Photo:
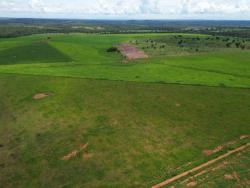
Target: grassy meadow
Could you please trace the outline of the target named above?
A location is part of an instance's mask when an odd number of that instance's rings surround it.
[[[225,45],[230,41],[236,43],[243,39],[225,38],[218,39],[207,35],[167,34],[114,34],[110,35],[94,34],[75,34],[52,34],[34,35],[9,39],[0,39],[0,187],[7,188],[18,187],[22,188],[45,187],[87,187],[91,188],[130,187],[150,187],[156,184],[243,144],[249,142],[250,138],[240,140],[241,135],[250,135],[250,58],[249,41],[244,41],[245,49],[231,45],[229,48]],[[215,172],[204,181],[199,183],[199,187],[238,186],[245,186],[250,175],[248,170],[249,163],[241,160],[249,161],[249,149],[238,158],[231,157],[232,165]],[[108,53],[107,49],[121,43],[133,43],[150,55],[148,59],[125,62],[119,53]],[[239,167],[238,175],[242,181],[226,181],[223,177],[225,173],[233,173]],[[64,156],[87,144],[89,145],[69,160],[62,160]],[[204,150],[212,149],[224,145],[222,150],[209,156],[204,154]],[[47,98],[37,100],[33,98],[36,93],[49,93]],[[177,187],[182,186],[181,182],[176,182]],[[221,177],[213,181],[215,177]]]
[[[0,73],[13,73],[39,75],[45,75],[84,78],[112,80],[121,80],[143,82],[149,82],[172,83],[198,85],[221,86],[250,88],[250,64],[249,66],[250,52],[248,49],[243,50],[236,48],[223,48],[221,43],[220,51],[212,47],[206,47],[208,49],[203,52],[188,52],[190,50],[176,45],[181,40],[174,37],[179,35],[170,34],[124,35],[77,34],[51,34],[49,35],[33,35],[33,36],[1,41],[0,45],[0,49],[5,49],[0,57]],[[139,46],[144,44],[143,42],[139,43],[140,40],[144,41],[149,38],[158,41],[159,37],[171,42],[163,49],[156,48],[150,49],[150,58],[148,59],[134,61],[124,64],[121,56],[117,53],[109,53],[105,51],[110,47],[125,42],[133,42],[137,41]],[[199,48],[204,48],[207,36],[205,35],[198,35],[200,39],[199,44],[204,39],[204,44]],[[186,35],[182,38],[193,38],[197,40],[197,35]],[[38,45],[42,45],[39,53],[35,51]],[[165,56],[159,54],[164,50],[166,51]],[[30,53],[22,53],[24,49]],[[30,58],[34,64],[28,63]],[[44,61],[43,56],[46,56],[46,64]],[[175,47],[173,43],[174,38],[176,41]],[[23,46],[21,45],[22,41],[25,41]],[[226,42],[221,41],[224,45],[226,45]]]

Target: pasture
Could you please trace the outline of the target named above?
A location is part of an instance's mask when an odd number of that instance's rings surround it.
[[[0,187],[108,187],[150,187],[233,149],[249,142],[250,126],[250,58],[249,41],[244,41],[245,49],[235,46],[226,47],[227,41],[242,41],[242,39],[213,39],[214,43],[209,40],[212,45],[207,45],[207,38],[212,37],[207,35],[181,34],[183,39],[179,39],[179,34],[114,34],[110,35],[94,34],[78,34],[47,34],[5,39],[0,39],[0,179]],[[208,168],[201,179],[182,180],[175,182],[173,186],[184,187],[193,180],[199,187],[234,186],[245,186],[250,175],[246,169],[249,165],[249,149],[240,153],[239,157],[232,156],[228,159],[229,165],[224,166],[217,171],[213,171],[221,162]],[[106,52],[109,48],[124,43],[130,43],[145,51],[149,58],[127,61],[117,52]]]

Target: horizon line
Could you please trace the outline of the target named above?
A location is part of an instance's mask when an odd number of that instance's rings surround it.
[[[32,19],[49,20],[93,20],[98,21],[98,20],[102,21],[106,20],[104,21],[245,21],[249,22],[250,20],[250,19],[214,19],[190,18],[186,18],[180,19],[181,18],[172,19],[174,18],[169,19],[165,19],[155,18],[148,19],[132,18],[104,18],[106,19],[102,18],[66,18],[67,17],[63,18],[55,17],[56,18],[50,17],[4,17],[0,16],[0,19]]]

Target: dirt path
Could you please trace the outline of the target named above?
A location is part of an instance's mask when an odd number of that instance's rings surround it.
[[[164,181],[156,185],[152,186],[152,188],[159,188],[167,185],[174,182],[175,181],[188,175],[191,173],[197,172],[203,168],[215,163],[218,161],[223,159],[233,154],[243,150],[248,147],[250,146],[250,142],[242,146],[228,152],[227,153],[220,156],[214,159],[200,165],[192,169],[182,173],[178,175]]]

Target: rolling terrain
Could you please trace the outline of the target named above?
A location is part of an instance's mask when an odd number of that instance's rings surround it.
[[[74,33],[70,34],[45,34],[6,39],[0,39],[0,180],[0,187],[150,187],[249,142],[250,126],[250,41],[241,38],[225,37],[218,38],[208,35],[186,34],[81,34]],[[193,182],[202,187],[239,186],[243,187],[249,185],[249,148],[236,157],[232,156],[227,159],[227,165],[213,171],[221,162],[210,167],[201,176],[186,180],[177,181],[173,185],[177,187],[184,187]],[[117,52],[106,52],[109,48],[128,42],[146,52],[149,58],[127,61]]]

